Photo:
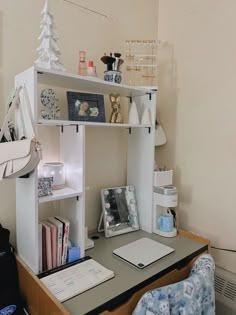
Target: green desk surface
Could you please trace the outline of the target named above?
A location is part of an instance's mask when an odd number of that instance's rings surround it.
[[[98,314],[107,309],[111,309],[117,307],[138,290],[171,271],[186,264],[193,258],[207,249],[207,245],[201,243],[197,241],[178,235],[173,238],[165,238],[154,234],[150,234],[140,230],[140,231],[133,232],[107,239],[99,234],[99,239],[95,241],[95,247],[86,251],[86,255],[90,256],[105,267],[115,272],[114,278],[91,289],[63,303],[64,307],[73,315],[92,314]],[[172,253],[149,266],[144,269],[140,270],[132,266],[118,258],[112,255],[112,250],[143,237],[148,237],[162,243],[175,249],[175,252]]]

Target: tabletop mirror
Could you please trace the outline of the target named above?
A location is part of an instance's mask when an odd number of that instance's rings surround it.
[[[102,216],[104,225],[105,237],[111,237],[117,235],[134,231],[139,229],[139,223],[138,218],[137,205],[134,186],[121,186],[123,187],[107,188],[101,190],[102,208]]]

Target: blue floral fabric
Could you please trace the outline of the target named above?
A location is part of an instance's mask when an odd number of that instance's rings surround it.
[[[143,296],[139,301],[132,315],[215,315],[215,303],[214,280],[214,276],[215,266],[213,258],[207,254],[203,254],[195,262],[191,270],[190,275],[187,279],[177,283],[160,288],[149,291],[143,295]]]

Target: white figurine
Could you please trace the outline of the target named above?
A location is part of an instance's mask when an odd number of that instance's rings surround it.
[[[44,7],[41,13],[42,17],[40,28],[41,28],[41,33],[39,37],[41,43],[37,50],[39,57],[35,63],[35,65],[39,67],[54,70],[66,71],[60,59],[61,52],[57,44],[58,37],[55,30],[54,19],[53,15],[50,13],[49,4],[49,0],[46,0]]]
[[[141,121],[142,126],[143,125],[150,125],[151,123],[150,111],[149,108],[146,108],[143,113]]]
[[[137,108],[135,101],[133,101],[130,108],[129,115],[129,124],[137,125],[140,124],[139,116]]]

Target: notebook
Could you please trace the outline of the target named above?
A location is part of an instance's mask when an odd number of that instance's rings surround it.
[[[53,268],[57,267],[57,227],[51,223],[49,222],[44,223],[50,227],[51,237],[51,247],[52,263],[52,268]]]
[[[55,219],[56,219],[62,223],[63,227],[63,232],[62,249],[62,259],[61,263],[62,265],[66,263],[67,259],[67,250],[68,246],[69,234],[70,222],[65,218],[61,216],[56,216]]]
[[[142,269],[162,258],[167,255],[175,251],[176,250],[172,248],[151,239],[147,238],[142,238],[114,250],[113,254],[134,266],[140,269]]]
[[[44,221],[40,222],[42,225],[42,235],[43,257],[43,270],[52,269],[52,254],[51,237],[51,233],[50,226]]]
[[[102,283],[114,277],[114,272],[106,268],[88,256],[81,259],[75,263],[71,263],[69,266],[64,265],[60,271],[59,269],[60,267],[54,270],[45,273],[38,276],[44,284],[59,301],[63,302]]]

